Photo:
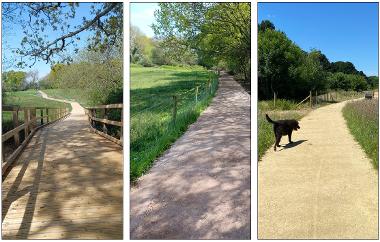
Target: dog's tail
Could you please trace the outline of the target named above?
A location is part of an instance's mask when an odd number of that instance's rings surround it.
[[[266,116],[267,121],[274,124],[277,122],[275,122],[271,119],[270,118],[267,114],[265,114]]]

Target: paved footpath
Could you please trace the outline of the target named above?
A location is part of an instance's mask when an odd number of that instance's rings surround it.
[[[238,83],[230,76],[224,73],[221,76],[218,90],[211,104],[201,115],[195,123],[191,125],[187,131],[163,156],[158,159],[148,173],[140,178],[137,185],[131,188],[130,195],[131,216],[130,223],[132,239],[250,239],[250,233],[250,97]]]
[[[378,174],[360,146],[354,139],[347,127],[342,112],[345,102],[330,105],[314,110],[300,121],[300,130],[293,133],[292,139],[295,143],[282,148],[278,152],[274,152],[273,148],[269,149],[258,166],[258,238],[264,239],[378,239]],[[287,144],[287,137],[283,137],[281,145]]]

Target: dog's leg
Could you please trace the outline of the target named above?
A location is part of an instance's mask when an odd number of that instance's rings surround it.
[[[279,144],[281,139],[281,135],[277,135],[276,137],[276,141],[274,147],[274,151],[276,151],[276,147],[281,147]]]
[[[291,140],[292,131],[291,133],[290,131],[288,135],[289,143],[293,143]]]

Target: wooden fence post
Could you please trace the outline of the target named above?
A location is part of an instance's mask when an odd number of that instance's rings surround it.
[[[123,126],[121,126],[120,129],[120,141],[123,142]],[[121,110],[121,121],[123,124],[123,107]]]
[[[101,113],[103,114],[101,114],[103,119],[108,119],[107,116],[107,112],[106,108],[102,108],[104,109],[101,109]],[[105,123],[103,123],[103,128],[102,126],[103,132],[107,134],[107,128]]]
[[[24,118],[25,130],[24,128],[25,133],[25,137],[27,137],[29,134],[29,130],[30,111],[29,109],[24,109]]]
[[[18,106],[15,111],[14,109],[12,112],[13,116],[13,127],[15,128],[19,126],[18,113]],[[14,134],[14,138],[15,146],[18,147],[20,143],[19,134],[19,132],[17,132]],[[4,151],[3,152],[4,154]]]
[[[276,100],[277,96],[276,98],[276,93],[274,91],[274,109],[276,106]]]
[[[34,130],[35,129],[37,125],[36,124],[37,120],[36,119],[36,108],[31,108],[30,111],[31,129],[32,130]]]
[[[199,86],[196,86],[195,99],[196,105],[198,101],[198,94]]]
[[[47,107],[46,109],[47,123],[49,123],[49,110]]]
[[[310,94],[310,106],[312,109],[312,92],[311,90],[309,96]]]
[[[174,95],[173,98],[174,105],[173,106],[173,122],[175,125],[176,120],[177,108],[177,104],[178,100],[176,95]]]
[[[40,109],[40,120],[42,126],[43,124],[43,109]]]
[[[95,118],[96,116],[96,111],[97,110],[93,109],[91,111],[91,116]],[[92,118],[92,122],[90,123],[92,123],[92,127],[96,128],[95,127],[96,123],[95,122]]]
[[[211,95],[212,90],[211,89],[211,81],[210,76],[208,80],[208,86],[209,92]]]
[[[316,100],[316,104],[318,104],[318,94],[316,89],[316,94],[315,98]]]

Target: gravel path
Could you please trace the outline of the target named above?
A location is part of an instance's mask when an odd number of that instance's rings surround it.
[[[149,173],[140,178],[137,185],[131,188],[130,195],[131,216],[130,221],[131,239],[250,239],[250,97],[238,83],[230,76],[223,73],[220,79],[219,88],[211,104],[201,115],[195,123],[191,125],[185,134],[161,157],[154,164]]]
[[[378,239],[378,174],[360,146],[354,139],[347,128],[342,112],[345,102],[330,105],[314,110],[300,121],[300,130],[293,133],[292,140],[296,142],[293,145],[281,148],[277,153],[271,148],[259,163],[258,168],[258,238],[263,239]],[[287,144],[287,137],[283,137],[281,145]]]

